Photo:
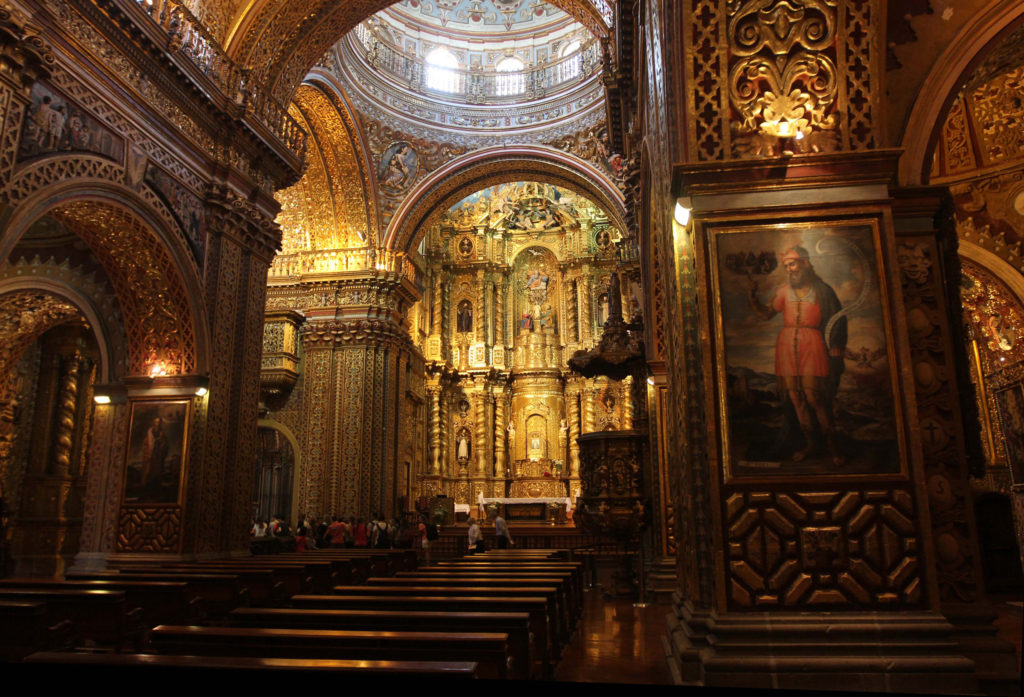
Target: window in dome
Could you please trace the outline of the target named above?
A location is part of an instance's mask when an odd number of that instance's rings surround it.
[[[495,67],[497,74],[495,87],[497,96],[511,96],[522,94],[525,90],[525,64],[520,60],[513,57],[507,57],[500,60]]]
[[[561,61],[558,65],[559,78],[559,82],[565,82],[579,77],[581,70],[580,41],[574,40],[564,46],[559,53]]]
[[[445,92],[454,93],[459,91],[459,75],[457,71],[459,66],[456,56],[447,50],[440,47],[429,52],[426,57],[426,86],[431,89]]]

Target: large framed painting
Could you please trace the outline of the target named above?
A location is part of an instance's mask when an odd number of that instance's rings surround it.
[[[188,446],[190,405],[189,400],[154,400],[150,401],[133,401],[131,405],[123,502],[131,505],[178,504],[181,492],[185,458]]]
[[[724,463],[729,479],[856,475],[900,474],[903,470],[904,433],[888,281],[876,219],[712,228],[712,297],[716,322],[716,361]]]
[[[994,395],[1005,446],[1005,454],[1011,470],[1014,484],[1024,484],[1024,384],[1017,382],[1010,386],[997,391]]]

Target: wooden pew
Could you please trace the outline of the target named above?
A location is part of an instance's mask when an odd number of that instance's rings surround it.
[[[432,586],[453,589],[462,589],[474,587],[487,588],[547,588],[554,587],[556,592],[553,601],[554,605],[563,616],[563,624],[567,630],[575,626],[579,618],[573,597],[563,579],[557,577],[512,579],[485,577],[468,578],[457,574],[436,576],[430,575],[416,576],[414,571],[411,576],[397,576],[393,578],[370,578],[367,586],[398,587],[406,588],[418,586]]]
[[[71,623],[66,621],[52,626],[46,603],[42,602],[7,600],[0,600],[0,662],[11,662],[21,660],[26,656],[37,651],[59,648],[71,648],[73,641],[71,634]]]
[[[0,590],[10,588],[67,589],[92,589],[124,591],[129,607],[138,607],[142,609],[141,620],[146,627],[169,623],[200,623],[205,617],[203,602],[184,582],[154,581],[142,581],[126,579],[113,579],[91,580],[29,579],[15,580],[0,580]]]
[[[66,620],[71,622],[76,643],[93,641],[98,644],[112,646],[119,651],[128,641],[137,647],[141,645],[143,629],[139,608],[129,608],[123,591],[106,590],[36,589],[0,588],[0,600],[37,602],[44,603],[48,614],[47,620],[51,626]]]
[[[194,574],[176,571],[162,571],[155,569],[150,572],[121,571],[81,572],[67,575],[68,580],[98,580],[119,579],[137,581],[178,581],[186,583],[193,594],[203,599],[207,617],[213,619],[222,617],[237,607],[245,607],[250,604],[248,588],[242,585],[238,576],[233,574]]]
[[[442,560],[437,562],[436,569],[458,569],[463,570],[483,572],[532,572],[549,570],[554,571],[570,571],[573,585],[573,591],[578,597],[582,598],[584,584],[583,577],[583,564],[579,562],[517,562],[491,561],[483,559],[470,558],[461,560]]]
[[[248,596],[250,604],[257,606],[281,606],[286,600],[285,586],[279,575],[271,569],[252,567],[225,567],[208,565],[199,569],[168,565],[156,567],[134,567],[120,572],[128,575],[145,574],[178,575],[188,576],[195,575],[215,575],[235,577]]]
[[[549,630],[548,603],[544,597],[500,598],[461,596],[417,596],[402,592],[394,593],[381,588],[381,593],[367,596],[325,595],[301,595],[291,597],[291,603],[294,608],[314,609],[363,610],[369,608],[394,611],[471,612],[527,612],[530,618],[530,629],[534,636],[538,659],[542,665],[542,674],[545,679],[552,679],[554,664],[558,649]]]
[[[335,594],[352,596],[367,595],[378,595],[382,593],[406,593],[419,596],[465,596],[499,598],[542,597],[547,601],[549,621],[553,637],[557,638],[560,648],[569,642],[567,610],[561,601],[558,588],[554,585],[538,586],[519,586],[510,584],[501,586],[485,585],[451,586],[435,583],[420,582],[405,586],[382,584],[374,584],[372,579],[366,586],[337,586],[332,590]]]
[[[476,661],[481,678],[506,679],[510,676],[511,658],[508,652],[508,635],[504,633],[395,632],[383,631],[289,629],[245,627],[209,627],[160,625],[149,634],[149,647],[154,653],[183,655],[273,657],[282,658],[344,658],[353,660]]]
[[[357,629],[381,631],[501,632],[509,635],[509,652],[513,659],[512,677],[522,679],[540,676],[540,670],[534,670],[534,652],[528,613],[392,611],[365,608],[356,610],[337,610],[286,608],[238,608],[227,617],[228,625],[235,626],[322,629]]]
[[[213,560],[201,562],[184,562],[162,563],[159,568],[180,570],[192,573],[206,573],[221,572],[247,574],[260,571],[270,574],[271,602],[275,599],[283,599],[295,594],[310,592],[314,586],[312,578],[305,566],[285,562],[277,564],[264,562],[265,557],[258,557],[259,561],[227,561]],[[257,602],[258,593],[251,591],[254,603]]]
[[[545,580],[555,583],[564,583],[567,587],[567,593],[574,599],[573,608],[573,616],[576,621],[582,616],[583,600],[583,587],[574,583],[574,576],[572,570],[543,569],[532,571],[526,570],[500,571],[484,568],[458,569],[450,567],[431,567],[419,569],[415,572],[402,572],[396,574],[396,578],[422,578],[426,579],[456,576],[469,580],[481,579],[486,580],[515,581],[521,579],[532,579]]]
[[[350,678],[371,678],[375,681],[393,679],[414,680],[427,679],[470,679],[478,677],[478,663],[464,662],[329,659],[192,656],[149,654],[120,654],[57,652],[40,652],[28,656],[24,663],[43,666],[58,665],[79,668],[95,667],[103,675],[112,667],[171,669],[180,671],[192,669],[251,672],[256,671],[299,671],[303,674],[321,671]]]

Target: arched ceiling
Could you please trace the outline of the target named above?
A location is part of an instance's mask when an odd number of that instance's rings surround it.
[[[374,206],[373,186],[353,118],[336,94],[327,94],[316,86],[304,85],[297,90],[291,112],[311,136],[307,146],[307,169],[300,181],[276,195],[282,209],[277,220],[283,231],[282,253],[361,247],[371,240],[375,245],[380,231]]]
[[[394,4],[393,0],[254,0],[240,9],[233,0],[223,0],[219,3],[202,3],[211,7],[200,10],[200,17],[224,16],[231,8],[237,11],[228,30],[218,29],[223,34],[228,54],[240,67],[251,70],[255,80],[269,85],[273,94],[283,102],[287,102],[304,77],[331,46],[363,20],[376,12]],[[551,4],[563,10],[599,37],[608,36],[609,30],[598,6],[608,5],[602,0],[549,0]]]

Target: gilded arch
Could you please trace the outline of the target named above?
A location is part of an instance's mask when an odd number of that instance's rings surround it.
[[[116,181],[94,178],[63,181],[58,177],[56,182],[42,182],[29,193],[16,199],[18,205],[5,220],[0,235],[0,258],[5,260],[32,224],[44,215],[50,215],[86,242],[104,269],[118,297],[128,340],[128,373],[145,375],[157,357],[173,373],[200,373],[207,370],[209,341],[201,292],[202,284],[194,258],[184,241],[154,209],[153,203]]]
[[[384,236],[384,247],[399,252],[413,250],[427,228],[466,195],[495,184],[518,181],[540,180],[559,186],[563,186],[589,198],[604,209],[617,228],[627,232],[625,206],[622,194],[607,176],[585,161],[552,148],[540,146],[518,146],[481,149],[452,161],[435,171],[410,191],[394,216]]]

